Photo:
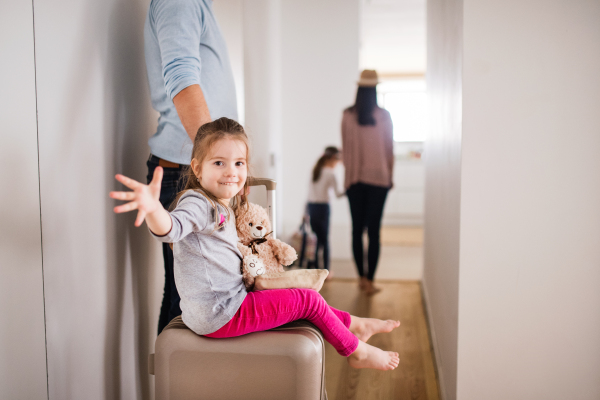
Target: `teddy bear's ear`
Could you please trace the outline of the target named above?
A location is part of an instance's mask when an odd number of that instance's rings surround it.
[[[239,210],[238,215],[236,218],[236,227],[239,236],[243,241],[244,237],[248,237],[249,231],[250,233],[250,228],[249,223],[251,223],[255,217],[256,205],[248,202],[248,206],[243,209],[244,210]]]

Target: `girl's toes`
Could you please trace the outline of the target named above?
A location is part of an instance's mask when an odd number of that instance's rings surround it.
[[[389,331],[393,330],[394,329],[399,327],[400,325],[400,321],[392,320],[386,320]]]

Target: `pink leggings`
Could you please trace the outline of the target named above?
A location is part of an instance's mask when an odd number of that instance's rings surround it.
[[[359,342],[358,338],[348,330],[351,320],[349,313],[330,307],[318,292],[308,289],[276,289],[253,292],[249,292],[239,309],[231,320],[217,331],[204,336],[215,338],[224,338],[238,336],[253,332],[266,330],[277,327],[289,322],[301,319],[307,319],[320,329],[324,337],[337,351],[341,355],[347,357],[355,351]]]

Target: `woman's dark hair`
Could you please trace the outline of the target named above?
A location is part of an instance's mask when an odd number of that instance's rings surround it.
[[[341,157],[340,150],[336,147],[330,146],[325,149],[323,155],[319,159],[313,168],[312,181],[316,183],[319,179],[323,168],[327,162],[334,159],[339,160]]]
[[[357,92],[355,104],[349,109],[353,112],[357,113],[359,125],[377,125],[373,115],[373,111],[377,106],[377,96],[376,87],[367,87],[359,86]]]

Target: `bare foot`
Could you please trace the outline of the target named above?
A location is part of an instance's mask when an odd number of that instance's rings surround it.
[[[399,356],[397,352],[385,351],[360,341],[356,350],[348,358],[349,365],[354,368],[369,368],[381,370],[394,370],[399,364]]]
[[[354,316],[351,316],[351,323],[349,329],[360,340],[366,343],[371,336],[377,333],[390,332],[394,329],[400,326],[400,321],[392,320],[383,320],[371,318],[362,318]]]
[[[367,278],[363,276],[364,277],[360,277],[359,284],[359,288],[362,290],[366,290],[367,284],[368,284],[368,280]]]
[[[374,295],[375,294],[381,291],[381,288],[376,287],[373,285],[373,281],[371,281],[367,279],[364,288],[364,290],[368,296]]]

